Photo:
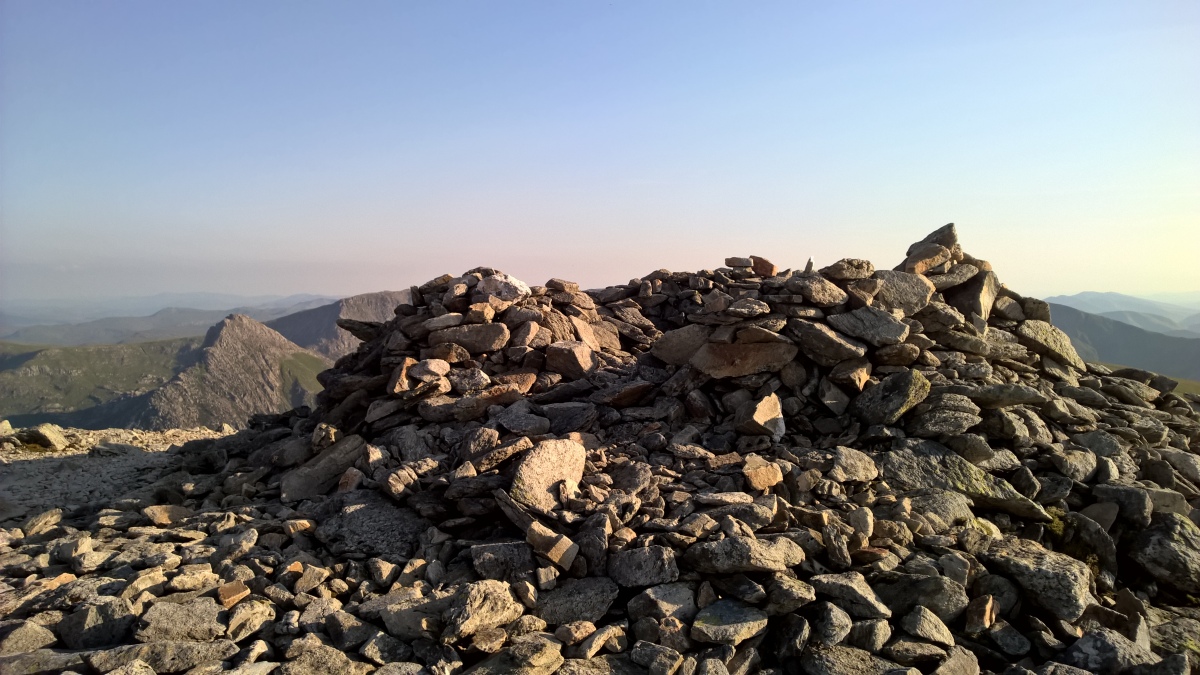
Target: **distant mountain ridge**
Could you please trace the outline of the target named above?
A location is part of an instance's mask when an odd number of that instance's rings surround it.
[[[118,317],[79,324],[22,329],[15,336],[42,342],[107,340],[118,344],[71,346],[0,343],[0,416],[22,426],[47,421],[84,428],[124,427],[159,428],[230,425],[241,426],[249,416],[262,412],[276,412],[311,403],[320,386],[315,376],[337,359],[356,350],[361,341],[337,326],[338,319],[384,322],[395,317],[394,307],[409,300],[409,290],[362,294],[328,303],[316,298],[280,308],[252,308],[254,316],[216,311],[167,308],[149,317]],[[271,317],[270,326],[255,319]]]
[[[260,306],[216,310],[168,307],[147,316],[129,316],[109,317],[81,323],[28,326],[0,335],[2,341],[39,346],[68,346],[120,344],[203,336],[210,327],[230,314],[240,314],[268,324],[294,342],[334,360],[357,349],[358,340],[336,326],[336,320],[385,321],[394,318],[394,307],[409,300],[410,290],[362,294],[332,301],[322,297],[293,296]]]
[[[326,298],[311,298],[284,305],[268,305],[209,310],[186,307],[166,307],[147,316],[120,316],[101,318],[81,323],[30,325],[0,336],[0,340],[27,345],[77,346],[82,345],[120,345],[129,342],[146,342],[204,335],[211,326],[232,313],[248,316],[261,322],[329,303]]]
[[[239,307],[213,310],[176,307],[167,307],[147,316],[129,316],[111,317],[75,324],[38,325],[21,328],[1,337],[4,341],[24,344],[66,346],[131,343],[201,336],[213,325],[230,314],[246,315],[259,321],[267,321],[325,304],[328,300],[317,297],[282,306]]]
[[[1099,315],[1149,331],[1177,337],[1200,338],[1200,330],[1190,330],[1179,323],[1163,316],[1129,311],[1116,311],[1114,312],[1106,312]]]
[[[302,405],[309,405],[321,388],[315,376],[330,365],[330,360],[294,344],[275,331],[245,315],[231,315],[210,328],[203,341],[193,338],[137,344],[40,349],[0,342],[0,416],[20,426],[46,421],[83,428],[124,427],[158,429],[229,425],[240,427],[253,414],[284,411]]]
[[[255,308],[284,308],[315,301],[320,305],[336,300],[338,296],[304,293],[288,295],[263,295],[253,296],[208,292],[176,292],[142,296],[107,298],[94,298],[78,297],[35,300],[15,300],[8,297],[0,308],[0,334],[22,327],[37,325],[57,325],[86,322],[112,317],[146,317],[167,308],[184,308],[231,313],[236,309]]]
[[[1079,353],[1084,359],[1140,368],[1172,376],[1200,380],[1200,338],[1177,337],[1149,331],[1101,315],[1084,312],[1069,306],[1051,303],[1053,323],[1068,335]]]
[[[409,301],[411,297],[410,290],[397,291],[385,291],[351,296],[330,304],[299,312],[266,322],[266,324],[293,342],[335,361],[339,358],[356,350],[360,341],[336,325],[338,319],[381,322],[395,318],[395,306]]]
[[[1093,292],[1089,291],[1070,295],[1061,295],[1044,298],[1046,302],[1070,307],[1087,313],[1101,315],[1111,312],[1133,312],[1160,316],[1181,324],[1185,328],[1191,327],[1193,319],[1197,322],[1195,326],[1200,327],[1200,311],[1191,307],[1146,299],[1114,292]]]

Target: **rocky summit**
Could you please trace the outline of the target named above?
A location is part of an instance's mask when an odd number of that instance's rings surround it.
[[[626,284],[588,291],[559,278],[534,287],[494,269],[480,268],[415,286],[387,322],[339,321],[363,343],[318,377],[324,388],[313,408],[256,417],[238,434],[188,442],[177,452],[178,470],[102,506],[50,509],[0,533],[0,673],[312,673],[654,675],[930,673],[1200,674],[1200,415],[1165,376],[1086,363],[1052,321],[1047,304],[1005,287],[988,262],[965,253],[951,224],[910,246],[894,270],[847,258],[820,269],[784,270],[762,257],[729,257],[720,268],[688,274],[660,270]],[[24,445],[48,442],[32,431],[14,431]]]

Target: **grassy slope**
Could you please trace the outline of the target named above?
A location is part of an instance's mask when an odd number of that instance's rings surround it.
[[[1188,393],[1200,395],[1200,381],[1190,380],[1179,380],[1180,384],[1176,391],[1182,393]]]
[[[195,360],[200,337],[134,344],[81,347],[41,347],[0,342],[0,417],[17,414],[67,412],[106,403],[132,393],[141,393],[160,386]]]
[[[322,388],[315,376],[327,368],[328,364],[313,354],[297,353],[282,361],[280,365],[284,390],[291,393],[290,405],[296,407],[314,404],[316,394],[320,392]]]

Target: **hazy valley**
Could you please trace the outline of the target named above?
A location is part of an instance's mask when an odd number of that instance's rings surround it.
[[[365,294],[312,306],[311,299],[282,308],[259,308],[248,315],[238,311],[177,309],[161,310],[149,317],[111,317],[87,322],[22,329],[13,337],[43,336],[49,344],[87,342],[101,335],[123,336],[117,344],[85,344],[74,346],[50,346],[0,340],[0,417],[20,426],[48,422],[82,428],[162,428],[229,425],[240,429],[252,414],[279,412],[311,403],[320,388],[315,375],[357,347],[358,340],[337,326],[338,319],[381,321],[391,317],[393,308],[405,300],[408,291]],[[171,335],[171,339],[137,339],[146,335]]]

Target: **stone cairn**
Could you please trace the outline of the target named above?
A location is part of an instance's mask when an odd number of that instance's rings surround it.
[[[763,258],[728,258],[722,268],[689,274],[659,270],[628,284],[588,291],[560,278],[534,288],[491,268],[430,280],[386,323],[341,322],[363,345],[323,374],[318,408],[258,419],[235,437],[190,442],[180,452],[180,471],[98,510],[43,513],[0,535],[0,673],[459,673],[716,675],[731,674],[1200,673],[1200,414],[1167,377],[1086,363],[1051,321],[1047,304],[1003,287],[988,263],[964,253],[950,224],[913,245],[895,270],[878,270],[867,260],[845,259],[819,270],[781,270]]]

